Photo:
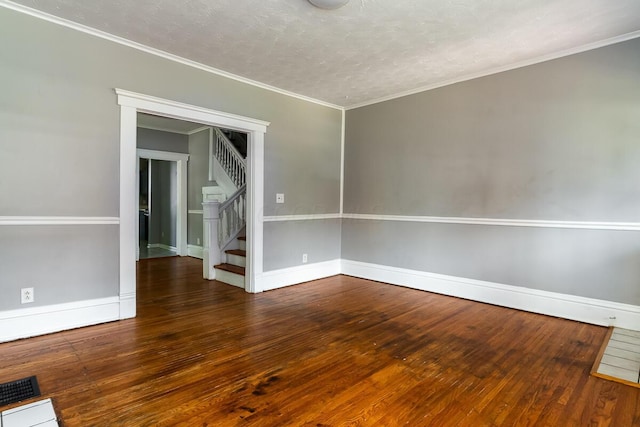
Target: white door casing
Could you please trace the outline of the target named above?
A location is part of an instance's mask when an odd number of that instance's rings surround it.
[[[146,113],[240,131],[248,134],[247,195],[247,259],[245,288],[247,292],[255,293],[263,291],[260,281],[263,270],[263,216],[264,164],[264,135],[269,122],[249,118],[155,97],[115,88],[120,109],[120,230],[119,234],[120,254],[119,296],[120,300],[120,319],[136,317],[136,272],[138,208],[137,201],[137,164],[138,159],[136,142],[137,134],[137,112]]]
[[[177,255],[183,256],[187,256],[187,218],[188,214],[187,199],[187,163],[189,158],[188,154],[177,153],[153,150],[137,149],[136,174],[136,179],[139,180],[139,170],[140,159],[143,158],[153,160],[160,160],[174,162],[178,163],[176,170],[177,174],[176,240]],[[136,222],[136,235],[139,235],[139,222]],[[139,259],[139,246],[136,251],[136,259]],[[136,198],[137,200],[136,206],[139,206],[139,191]],[[135,186],[139,189],[139,181]]]

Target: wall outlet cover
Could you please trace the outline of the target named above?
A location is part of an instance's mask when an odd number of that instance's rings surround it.
[[[306,253],[302,255],[302,261],[303,263],[307,263],[308,259],[308,255]]]
[[[22,288],[21,291],[21,302],[22,304],[31,303],[35,301],[34,292],[34,288],[30,287],[32,288]]]
[[[284,203],[284,193],[277,193],[276,196],[276,203]]]

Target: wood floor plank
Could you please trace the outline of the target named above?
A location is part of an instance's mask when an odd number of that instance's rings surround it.
[[[64,426],[392,426],[502,426],[525,425],[548,426],[640,426],[640,390],[588,375],[608,329],[345,276],[339,276],[254,295],[235,287],[202,279],[200,260],[176,257],[140,261],[138,265],[137,318],[0,344],[0,383],[37,374],[44,398],[51,397]]]

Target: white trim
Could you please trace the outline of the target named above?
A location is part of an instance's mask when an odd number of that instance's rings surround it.
[[[172,61],[217,75],[241,82],[246,84],[305,101],[343,111],[362,107],[465,81],[556,59],[640,37],[640,30],[596,42],[580,46],[508,65],[470,74],[453,79],[390,95],[372,100],[346,106],[341,106],[292,92],[247,78],[194,61],[99,30],[22,5],[6,0],[0,0],[0,6],[40,19],[72,29]]]
[[[133,304],[120,305],[120,319],[133,318],[136,314],[135,298],[136,294],[136,261],[138,253],[139,202],[138,204],[139,189],[137,169],[139,164],[136,145],[137,137],[137,112],[134,106],[121,105],[120,112],[120,144],[119,175],[120,179],[119,192],[119,213],[120,217],[119,238],[119,294],[121,298],[133,295]]]
[[[137,153],[138,157],[153,160],[174,161],[176,162],[181,161],[187,162],[189,159],[189,154],[172,152],[155,150],[141,149],[137,148]]]
[[[158,131],[171,133],[190,136],[194,134],[211,128],[208,126],[202,126],[197,128],[190,131],[182,131],[174,129],[166,128],[138,123],[138,128],[140,128]]]
[[[265,132],[270,123],[266,121],[250,118],[224,112],[220,112],[206,108],[129,91],[123,89],[115,88],[119,105],[136,108],[138,112],[143,112],[170,118],[175,118],[181,120],[188,116],[188,120],[196,121],[199,123],[215,127],[219,127],[246,132],[253,131],[260,131]]]
[[[537,64],[592,50],[640,37],[640,30],[599,41],[552,53],[530,59],[469,74],[459,77],[439,82],[413,89],[347,106],[343,108],[349,110],[363,107],[411,95],[458,83],[475,79]]]
[[[177,253],[177,247],[159,243],[154,243],[152,244],[147,244],[147,248],[151,249],[154,248],[158,248]]]
[[[263,232],[264,196],[264,136],[266,131],[266,126],[262,131],[254,130],[248,133],[247,139],[248,143],[247,170],[246,219],[246,249],[248,257],[245,269],[245,291],[253,293],[263,292],[259,278],[263,271],[263,243],[264,237]]]
[[[527,227],[556,228],[605,230],[640,231],[640,223],[634,222],[599,222],[577,221],[532,220],[528,219],[507,219],[485,218],[442,217],[420,216],[381,215],[366,214],[343,214],[342,218],[346,219],[365,220],[388,221],[414,222],[433,223],[460,224]]]
[[[188,132],[187,131],[187,135],[193,135],[197,133],[201,132],[205,130],[212,130],[210,126],[203,126],[198,128],[197,128]]]
[[[22,225],[33,225],[37,226],[46,225],[119,225],[121,220],[117,217],[77,217],[55,216],[44,216],[40,217],[30,216],[0,216],[0,226],[11,225],[9,226]]]
[[[71,329],[118,320],[120,316],[120,299],[116,297],[105,298],[38,307],[24,308],[0,312],[0,342],[4,342]]]
[[[137,113],[142,112],[241,131],[248,134],[247,207],[247,252],[249,256],[249,262],[246,269],[246,280],[245,291],[250,292],[261,292],[262,288],[256,278],[262,275],[263,251],[263,227],[262,216],[264,208],[263,200],[264,182],[264,135],[269,122],[240,116],[115,88],[117,100],[121,108],[120,171],[120,295],[130,296],[135,303],[136,287],[136,267],[135,262],[138,236],[135,234],[138,220],[136,159],[136,145]],[[128,303],[127,310],[134,310],[128,314],[135,316],[135,304]]]
[[[340,274],[341,266],[341,260],[337,259],[335,260],[310,264],[306,264],[299,266],[270,271],[263,273],[261,278],[262,288],[264,291],[276,289],[301,283],[333,276]]]
[[[176,240],[177,254],[184,257],[187,253],[187,201],[188,189],[187,185],[188,179],[187,175],[189,154],[162,151],[142,149],[137,149],[136,174],[136,180],[139,176],[139,164],[141,158],[153,160],[158,160],[176,162],[176,185],[177,189],[176,212]],[[136,191],[137,206],[139,206],[139,191]],[[138,236],[139,222],[136,222],[136,236]],[[149,202],[152,197],[149,196]],[[135,259],[139,259],[138,255]]]
[[[202,259],[203,259],[203,249],[205,249],[201,246],[189,244],[187,250],[187,255],[191,257]]]
[[[634,330],[640,330],[640,306],[619,303],[527,288],[471,279],[393,267],[348,260],[342,260],[342,274],[461,298],[542,314],[604,326],[614,326]]]
[[[157,131],[171,133],[182,135],[189,135],[189,133],[185,131],[181,131],[174,129],[165,128],[157,126],[147,125],[138,123],[137,127],[139,128]]]
[[[273,222],[296,221],[318,220],[337,219],[341,219],[342,215],[338,213],[334,213],[332,214],[320,214],[298,215],[289,215],[269,216],[262,217],[264,222]]]
[[[35,9],[6,0],[0,0],[0,6],[56,24],[138,50],[175,62],[194,68],[263,89],[316,104],[340,110],[343,108],[337,105],[296,93],[240,76],[173,54],[118,36],[81,24]]]
[[[189,211],[188,209],[188,214],[192,214],[203,215],[203,210],[190,209]]]
[[[344,213],[344,187],[345,165],[345,146],[346,124],[346,114],[345,110],[342,110],[341,115],[342,122],[341,125],[341,150],[340,157],[341,161],[340,168],[340,207],[339,211],[341,215]]]

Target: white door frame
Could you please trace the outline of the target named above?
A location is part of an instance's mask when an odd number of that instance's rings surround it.
[[[157,160],[168,161],[177,163],[177,184],[176,217],[176,246],[178,256],[187,256],[187,196],[188,192],[187,183],[187,163],[189,158],[188,154],[152,150],[142,149],[137,149],[136,175],[137,183],[137,188],[139,188],[139,167],[141,158],[152,160]],[[139,220],[136,224],[137,236],[139,236]],[[137,193],[137,202],[136,206],[139,206],[139,190]],[[137,248],[136,259],[139,259],[139,245]]]
[[[138,237],[136,233],[138,218],[136,200],[138,176],[136,174],[137,152],[136,140],[137,136],[137,112],[153,114],[171,118],[191,121],[217,127],[222,127],[248,133],[247,204],[247,249],[248,257],[246,269],[245,288],[247,292],[255,293],[262,292],[263,252],[264,135],[269,122],[249,118],[123,90],[116,87],[117,101],[120,106],[120,247],[120,272],[119,279],[120,319],[135,317],[136,311],[136,249]]]

